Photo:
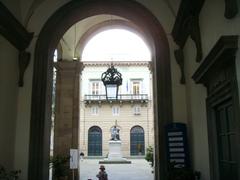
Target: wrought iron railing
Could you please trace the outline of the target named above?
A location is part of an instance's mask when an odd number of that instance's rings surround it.
[[[119,93],[117,101],[118,100],[148,100],[148,94],[120,94]],[[106,99],[106,95],[85,95],[84,98],[85,101],[105,101]]]

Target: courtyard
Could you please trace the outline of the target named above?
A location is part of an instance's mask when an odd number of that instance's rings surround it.
[[[104,164],[108,177],[109,180],[153,180],[154,174],[152,173],[152,169],[148,162],[144,159],[129,159],[132,163],[130,164]],[[80,162],[80,180],[86,180],[90,179],[93,180],[97,180],[96,174],[98,173],[100,164],[98,163],[100,159],[85,159],[81,161]]]

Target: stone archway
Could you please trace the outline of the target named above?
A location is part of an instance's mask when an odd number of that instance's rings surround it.
[[[103,1],[95,0],[90,0],[86,1],[72,1],[57,10],[48,20],[41,31],[36,45],[33,78],[32,100],[30,134],[29,164],[28,179],[31,180],[42,180],[48,178],[49,160],[50,130],[51,120],[50,122],[51,110],[52,76],[52,69],[53,65],[52,58],[55,48],[58,42],[65,32],[74,24],[79,21],[91,16],[103,14],[110,14],[122,17],[132,22],[142,30],[144,34],[149,34],[148,40],[153,58],[153,86],[155,96],[154,101],[155,115],[154,113],[155,135],[155,180],[159,179],[164,180],[166,176],[166,162],[164,130],[164,125],[170,121],[172,121],[172,106],[171,83],[170,63],[169,54],[169,48],[166,35],[161,25],[151,12],[142,5],[132,0],[107,0]]]

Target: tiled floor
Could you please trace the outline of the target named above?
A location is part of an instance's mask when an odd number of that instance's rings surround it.
[[[130,164],[104,164],[106,171],[108,175],[108,180],[153,180],[153,176],[152,169],[148,162],[146,160],[142,159],[128,159],[132,161],[132,163]],[[90,179],[93,180],[97,180],[96,174],[98,173],[100,164],[98,163],[100,159],[94,160],[96,159],[85,159],[82,161],[80,161],[80,180],[86,180]]]

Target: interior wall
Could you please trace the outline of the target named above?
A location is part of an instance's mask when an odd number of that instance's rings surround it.
[[[173,122],[178,122],[187,123],[187,111],[186,92],[186,84],[181,84],[180,81],[181,75],[180,68],[176,61],[174,54],[174,50],[177,49],[178,49],[176,45],[173,41],[172,36],[168,35],[168,39],[170,48],[171,68],[172,85],[172,89],[173,113]]]
[[[207,132],[207,127],[206,106],[205,99],[207,95],[206,88],[202,85],[196,85],[191,77],[196,70],[200,64],[195,62],[196,52],[195,45],[191,39],[188,39],[184,49],[185,59],[185,70],[187,82],[186,92],[187,102],[188,118],[189,124],[191,128],[192,155],[193,159],[193,163],[195,170],[201,171],[202,175],[202,180],[210,180],[209,159],[208,139]],[[224,17],[225,3],[224,1],[214,0],[209,1],[205,1],[199,17],[200,30],[201,34],[203,54],[203,59],[206,57],[219,38],[223,35],[240,35],[240,13],[234,18],[229,20]],[[240,84],[240,75],[239,50],[237,57],[238,70],[238,84]]]
[[[185,56],[186,90],[187,105],[188,117],[187,116],[188,122],[189,131],[190,151],[190,155],[193,161],[192,164],[195,170],[200,171],[202,176],[202,180],[209,180],[209,167],[208,144],[207,128],[206,113],[206,106],[205,102],[206,94],[206,89],[204,86],[195,84],[191,77],[195,71],[198,65],[195,61],[196,53],[195,44],[190,38],[186,43],[184,52]]]
[[[18,90],[18,52],[4,37],[0,36],[0,163],[8,169],[13,170],[14,152],[15,133],[16,123],[17,106]]]
[[[29,144],[30,124],[31,110],[31,106],[32,84],[33,64],[34,54],[35,44],[36,38],[34,37],[27,51],[31,52],[31,57],[30,62],[25,72],[24,77],[24,86],[20,88],[19,87],[18,97],[17,110],[18,108],[17,116],[16,121],[17,119],[16,126],[16,133],[15,150],[14,154],[15,156],[14,161],[14,165],[15,169],[21,169],[20,180],[25,180],[27,179],[28,169],[28,160]]]
[[[18,93],[19,88],[18,87],[18,50],[8,42],[5,38],[0,35],[0,164],[4,165],[8,170],[12,170],[16,168],[14,168],[14,160],[15,136],[17,111]],[[18,20],[22,20],[21,19],[19,4],[19,0],[0,0]]]

